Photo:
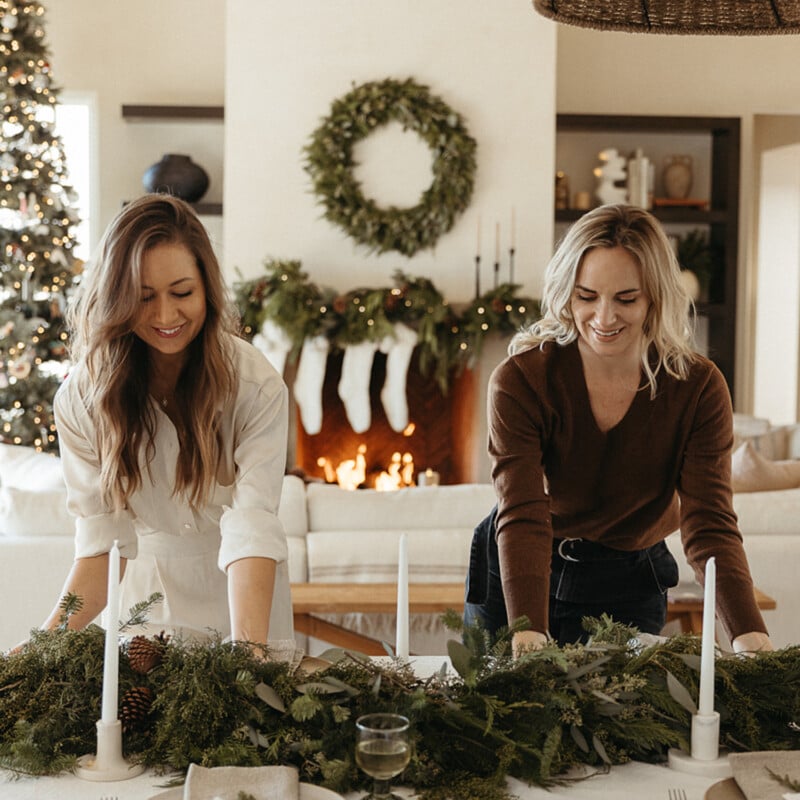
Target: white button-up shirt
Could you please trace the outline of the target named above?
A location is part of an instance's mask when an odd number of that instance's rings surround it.
[[[117,515],[101,500],[96,432],[85,393],[81,391],[83,369],[78,365],[57,392],[54,405],[70,513],[76,516],[76,558],[89,557],[108,552],[116,538],[122,556],[128,559],[121,592],[121,619],[126,620],[129,607],[158,591],[165,599],[149,613],[148,631],[168,630],[194,636],[210,631],[230,634],[225,570],[233,561],[247,557],[266,557],[278,562],[269,631],[270,640],[293,638],[286,535],[277,514],[285,466],[288,422],[288,392],[280,376],[258,350],[239,338],[233,345],[238,388],[233,401],[222,411],[220,467],[207,505],[193,509],[184,496],[173,494],[179,445],[175,426],[156,402],[155,456],[146,469],[143,444],[141,454],[143,485],[130,497],[128,511]]]

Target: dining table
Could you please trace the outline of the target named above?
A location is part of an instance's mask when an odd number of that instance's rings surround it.
[[[546,788],[528,785],[510,776],[506,782],[510,792],[521,800],[668,800],[708,800],[705,793],[721,779],[699,776],[675,770],[664,764],[631,762],[602,770],[586,767],[570,775],[567,784]],[[171,780],[180,779],[182,775],[160,774],[150,770],[125,780],[109,782],[88,781],[71,773],[42,777],[18,776],[0,769],[0,800],[183,800],[183,788],[169,785]],[[451,675],[453,669],[448,656],[411,656],[410,661],[418,677],[425,678],[445,668]],[[393,783],[393,792],[402,798],[413,798],[415,794],[412,788]],[[362,790],[341,795],[346,800],[361,800],[366,793]],[[385,656],[374,658],[378,662],[392,660]],[[340,795],[327,795],[330,800]]]
[[[721,779],[703,777],[675,771],[664,765],[632,762],[612,767],[608,772],[582,775],[568,785],[547,789],[528,785],[511,777],[507,782],[509,790],[521,800],[661,800],[670,800],[674,797],[683,797],[678,790],[683,790],[686,800],[705,800],[707,790]],[[146,772],[127,780],[112,782],[90,782],[69,773],[57,776],[16,778],[7,772],[0,774],[0,798],[6,800],[182,800],[183,788],[167,788],[170,776]],[[416,795],[411,788],[393,784],[393,793],[405,798],[412,798]],[[361,800],[365,791],[354,791],[341,795],[347,800]]]

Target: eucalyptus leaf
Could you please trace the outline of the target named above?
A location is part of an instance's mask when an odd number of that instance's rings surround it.
[[[581,750],[586,753],[591,752],[587,741],[584,735],[578,726],[573,723],[570,727],[570,733],[574,741],[579,748]]]
[[[273,708],[283,713],[286,711],[286,707],[282,699],[272,687],[260,681],[255,687],[255,694],[264,702]]]
[[[697,713],[697,707],[696,703],[689,692],[681,682],[676,678],[672,672],[666,671],[666,681],[668,690],[671,697],[693,715]]]

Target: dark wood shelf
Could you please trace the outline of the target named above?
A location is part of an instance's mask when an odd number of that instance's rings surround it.
[[[223,207],[222,203],[200,202],[191,204],[199,216],[200,215],[219,216],[223,214]]]
[[[710,289],[711,302],[697,303],[696,310],[697,316],[705,318],[708,328],[708,354],[719,367],[725,377],[732,395],[734,391],[738,246],[740,143],[740,119],[735,117],[702,117],[639,115],[558,114],[556,119],[557,133],[573,133],[645,134],[657,137],[667,137],[671,135],[696,134],[708,136],[710,140],[710,191],[708,210],[692,207],[657,207],[652,210],[653,215],[666,225],[693,225],[707,229],[715,264]],[[574,222],[587,212],[575,209],[555,210],[555,221],[561,223]]]
[[[122,117],[126,119],[146,119],[153,120],[158,119],[171,120],[224,120],[224,106],[176,105],[131,105],[123,104],[122,109]]]

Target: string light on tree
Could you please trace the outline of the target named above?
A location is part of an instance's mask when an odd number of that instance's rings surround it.
[[[0,440],[51,451],[57,450],[57,438],[52,416],[52,398],[66,371],[66,335],[61,317],[63,304],[52,302],[52,294],[68,292],[80,263],[73,255],[77,195],[70,185],[63,145],[55,130],[56,91],[52,88],[49,57],[44,41],[43,8],[39,2],[0,0],[0,199],[0,294],[3,298],[0,309]]]

